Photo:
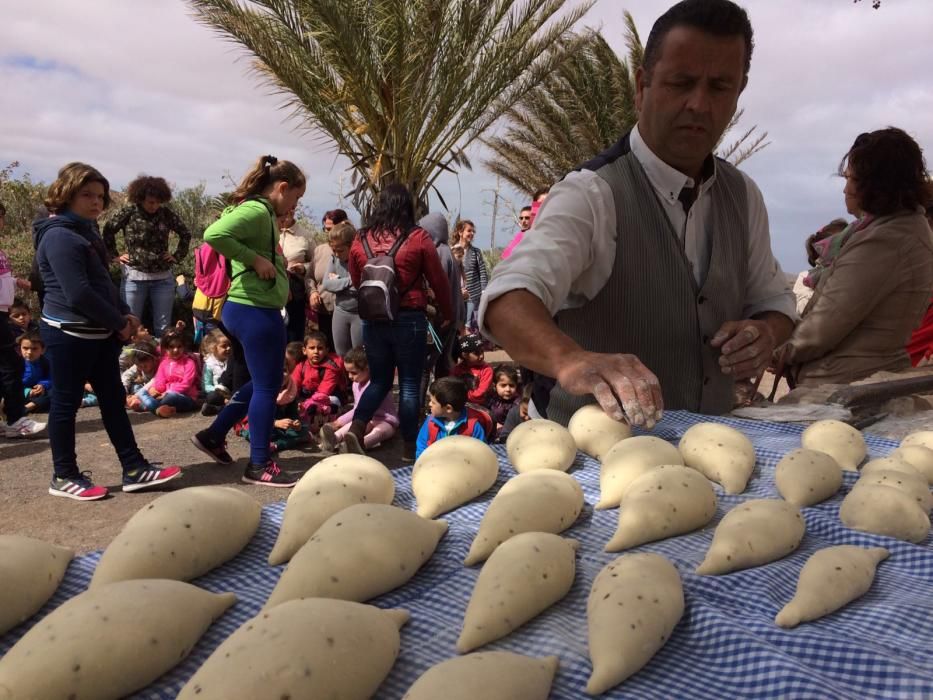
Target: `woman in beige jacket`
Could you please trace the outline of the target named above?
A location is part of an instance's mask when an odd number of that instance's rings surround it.
[[[911,367],[905,345],[926,311],[933,288],[933,234],[922,211],[929,195],[926,182],[928,176],[920,146],[901,129],[889,128],[860,135],[840,165],[840,174],[846,178],[844,191],[847,210],[859,219],[825,244],[838,250],[831,266],[823,270],[802,319],[789,340],[776,351],[777,364],[786,364],[798,384],[850,383],[879,371],[894,371]]]

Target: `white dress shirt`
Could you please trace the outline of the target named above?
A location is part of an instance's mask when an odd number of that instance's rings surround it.
[[[553,315],[563,308],[576,308],[595,297],[611,276],[616,259],[617,222],[614,199],[609,185],[593,171],[584,170],[570,173],[551,189],[536,218],[533,227],[514,249],[510,257],[497,265],[482,298],[479,311],[480,326],[486,334],[485,313],[489,302],[510,291],[524,289],[537,296]],[[661,161],[642,140],[637,125],[631,131],[630,146],[655,190],[674,229],[678,233],[698,285],[702,286],[707,274],[712,241],[707,224],[712,203],[710,192],[716,177],[716,172],[701,184],[689,214],[685,212],[678,198],[682,188],[695,186],[694,180]],[[749,210],[748,271],[743,317],[748,318],[766,311],[778,311],[793,320],[797,319],[795,299],[784,274],[771,249],[767,212],[760,190],[744,172]]]

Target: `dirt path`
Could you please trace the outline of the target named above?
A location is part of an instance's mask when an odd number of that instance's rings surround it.
[[[290,490],[247,485],[240,482],[249,444],[240,438],[231,437],[228,450],[238,462],[225,467],[213,463],[191,445],[190,436],[208,425],[211,419],[196,414],[164,420],[148,414],[133,414],[131,418],[137,440],[143,453],[150,461],[181,465],[185,469],[183,477],[165,485],[165,490],[127,494],[120,492],[121,471],[115,454],[108,440],[96,407],[79,410],[77,428],[77,451],[80,468],[93,472],[94,481],[110,488],[112,495],[103,501],[83,503],[48,495],[47,488],[52,473],[48,440],[0,440],[0,534],[22,534],[70,547],[81,553],[105,547],[135,512],[165,491],[194,485],[224,485],[240,489],[264,504],[286,499]],[[287,451],[278,462],[287,471],[302,472],[327,455],[308,447],[306,451]],[[392,467],[400,465],[401,444],[396,441],[386,448],[374,451],[371,455]]]

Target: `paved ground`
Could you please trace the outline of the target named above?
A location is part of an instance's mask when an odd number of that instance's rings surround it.
[[[83,503],[47,495],[47,486],[52,473],[48,440],[0,440],[0,533],[27,535],[73,548],[81,553],[105,547],[135,512],[164,491],[123,494],[119,489],[121,471],[115,454],[104,431],[97,408],[84,408],[78,412],[77,451],[80,468],[92,471],[95,482],[111,488],[113,494],[103,501]],[[248,443],[234,436],[229,442],[229,451],[238,461],[232,466],[221,466],[210,461],[190,444],[190,436],[210,423],[210,419],[196,414],[161,420],[150,414],[132,414],[131,418],[140,448],[150,461],[182,465],[185,476],[165,485],[165,490],[196,485],[224,485],[241,489],[264,504],[287,498],[289,490],[248,485],[240,482],[248,451]],[[327,455],[309,447],[306,451],[284,452],[278,464],[285,470],[302,472]],[[392,467],[400,465],[401,444],[397,441],[370,454]]]

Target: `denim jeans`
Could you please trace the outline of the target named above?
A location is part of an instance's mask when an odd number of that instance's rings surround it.
[[[130,307],[132,314],[142,319],[146,300],[150,300],[152,308],[153,321],[152,334],[159,339],[165,330],[171,325],[172,313],[176,287],[175,280],[170,277],[165,279],[146,281],[136,281],[126,278],[125,287],[126,304]]]
[[[405,442],[415,442],[422,421],[420,387],[426,352],[427,321],[424,311],[400,311],[397,319],[393,321],[363,321],[363,339],[369,365],[371,379],[354,412],[354,419],[369,424],[385,397],[392,389],[395,370],[398,369],[400,431]]]
[[[178,413],[195,411],[196,403],[190,396],[175,392],[166,392],[161,399],[157,399],[151,396],[146,389],[142,389],[135,394],[147,411],[153,411],[160,406],[165,405],[175,407]]]
[[[60,478],[71,478],[79,474],[75,449],[75,416],[84,396],[84,384],[90,382],[98,401],[104,426],[124,471],[146,466],[147,462],[139,451],[125,407],[125,391],[122,383],[118,363],[122,344],[114,337],[97,340],[77,338],[42,323],[40,328],[50,365],[53,388],[48,421],[48,432],[55,475]]]

